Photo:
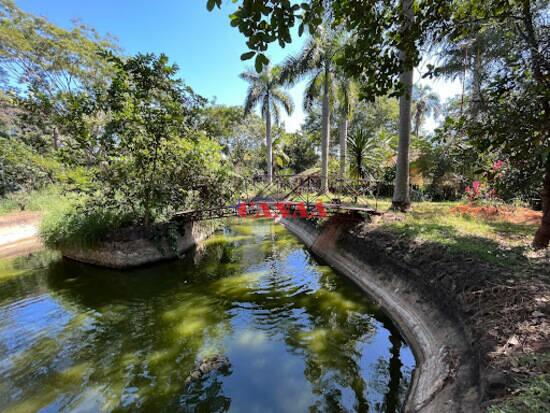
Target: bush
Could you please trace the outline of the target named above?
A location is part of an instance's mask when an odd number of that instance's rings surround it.
[[[34,190],[42,188],[56,181],[57,176],[61,174],[62,170],[61,166],[57,161],[34,152],[32,148],[17,139],[0,137],[0,152],[3,156],[0,160],[0,196],[5,196],[9,193],[24,190]]]
[[[40,232],[45,245],[51,248],[57,248],[70,245],[85,246],[91,246],[103,240],[108,234],[121,228],[132,224],[135,221],[131,215],[103,209],[90,209],[81,201],[75,201],[66,204],[64,208],[60,208],[47,214],[41,225]]]

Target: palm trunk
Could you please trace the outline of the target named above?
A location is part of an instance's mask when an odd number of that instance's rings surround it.
[[[339,141],[340,149],[340,162],[339,177],[342,181],[345,178],[346,172],[347,143],[348,121],[347,117],[343,114],[340,124],[339,132],[340,134],[340,143]]]
[[[417,109],[417,112],[415,118],[415,136],[418,137],[419,135],[419,130],[421,119],[421,114]]]
[[[410,208],[409,181],[409,154],[411,119],[411,101],[413,78],[413,73],[412,68],[405,70],[400,76],[400,81],[404,88],[403,93],[400,98],[399,105],[400,120],[399,127],[399,138],[394,191],[392,202],[392,208],[404,211]],[[402,0],[403,13],[409,23],[405,23],[404,32],[407,27],[414,19],[412,6],[413,0]],[[407,64],[409,59],[405,50],[401,50],[400,55],[401,60]]]
[[[473,81],[472,89],[472,93],[470,105],[470,112],[472,119],[476,120],[478,116],[481,97],[480,98],[481,76],[481,53],[479,44],[478,44],[475,51],[476,55],[472,74],[473,76],[472,83]]]
[[[328,192],[328,155],[330,139],[330,111],[329,92],[330,78],[329,80],[330,73],[327,66],[325,70],[324,84],[322,108],[322,121],[321,164],[321,193],[325,193]]]
[[[273,158],[272,147],[271,114],[269,105],[267,105],[266,116],[266,138],[267,160],[267,184],[271,184],[273,180]]]
[[[53,148],[55,150],[57,150],[59,147],[59,132],[57,127],[54,127],[52,132]]]

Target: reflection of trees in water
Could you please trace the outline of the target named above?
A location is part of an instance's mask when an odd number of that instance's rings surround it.
[[[225,412],[229,410],[231,403],[231,399],[223,394],[223,384],[216,375],[210,373],[209,377],[191,382],[186,392],[178,399],[178,408],[166,409],[168,411],[173,411],[177,410],[192,413],[196,413]],[[220,372],[224,375],[231,374],[228,372]]]
[[[360,346],[375,334],[369,307],[362,295],[330,272],[313,263],[306,252],[298,268],[289,268],[287,257],[300,246],[292,235],[276,233],[271,225],[260,238],[246,234],[244,225],[242,234],[228,233],[231,242],[214,241],[201,253],[200,266],[194,265],[193,253],[180,262],[166,263],[125,273],[100,269],[67,261],[50,266],[46,277],[37,277],[69,313],[78,315],[57,334],[44,352],[45,344],[38,341],[22,354],[18,366],[12,370],[22,378],[12,381],[11,395],[48,389],[53,394],[74,394],[100,386],[106,405],[121,411],[227,411],[232,400],[224,394],[221,376],[230,372],[212,372],[205,378],[186,385],[186,380],[197,359],[207,356],[204,351],[223,352],[223,339],[232,333],[231,319],[237,307],[252,315],[251,326],[278,340],[282,336],[289,352],[302,358],[305,363],[304,376],[310,382],[317,399],[309,411],[344,411],[350,407],[357,411],[367,411],[369,407],[366,395],[377,383],[365,383],[360,364]],[[399,354],[400,336],[388,326],[394,338],[391,360],[377,375],[380,386],[376,391],[384,397],[384,406],[370,406],[380,411],[397,412],[400,389],[407,385],[401,375]],[[42,379],[29,378],[26,369],[45,372]],[[67,366],[82,366],[64,376],[52,372],[63,370]],[[351,391],[354,399],[352,407],[344,395]],[[27,294],[30,289],[26,283],[19,288]],[[314,272],[300,274],[296,271]]]
[[[403,374],[403,364],[401,360],[401,349],[403,345],[403,341],[399,334],[394,326],[384,323],[385,327],[389,329],[391,333],[389,339],[391,343],[390,354],[390,360],[380,357],[372,367],[372,374],[374,378],[371,384],[371,386],[384,396],[382,403],[377,403],[373,405],[374,411],[387,413],[400,411],[402,405],[410,384],[411,372],[409,369],[405,369],[406,374]]]

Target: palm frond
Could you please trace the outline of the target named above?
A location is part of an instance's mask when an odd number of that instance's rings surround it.
[[[322,74],[319,70],[310,80],[307,85],[304,92],[303,105],[305,111],[310,111],[313,106],[315,99],[319,97],[321,93]]]
[[[309,74],[313,70],[320,68],[322,63],[322,50],[318,41],[314,38],[310,38],[300,53],[294,56],[290,56],[283,62],[280,78],[281,82],[293,85]]]
[[[261,85],[257,84],[258,83],[254,83],[249,86],[245,100],[244,108],[244,112],[245,116],[249,115],[252,111],[255,106],[260,102],[265,95],[264,90]]]
[[[241,79],[246,81],[250,83],[254,83],[258,81],[259,79],[259,74],[254,71],[250,71],[250,70],[240,74],[239,76]]]
[[[286,113],[290,116],[294,110],[294,104],[290,95],[286,92],[278,88],[274,88],[271,92],[275,107],[278,104],[282,105]]]
[[[271,102],[271,112],[275,121],[275,125],[279,125],[281,117],[281,115],[279,107],[275,102]]]

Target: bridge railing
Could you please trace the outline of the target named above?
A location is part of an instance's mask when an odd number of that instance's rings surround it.
[[[270,181],[266,175],[257,175],[250,177],[242,178],[238,186],[240,190],[238,200],[244,201],[259,200],[270,200],[299,201],[307,203],[314,203],[320,201],[342,203],[367,206],[377,209],[378,203],[379,191],[385,184],[378,181],[354,178],[339,178],[335,176],[329,176],[329,192],[325,194],[321,193],[321,175],[309,175],[297,174],[291,175],[281,174],[274,175]]]

